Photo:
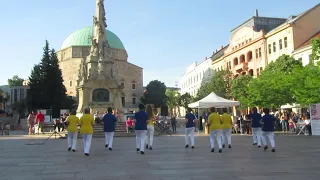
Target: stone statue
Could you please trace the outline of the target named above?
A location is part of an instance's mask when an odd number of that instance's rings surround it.
[[[88,76],[87,71],[87,64],[85,59],[83,58],[82,57],[80,66],[79,71],[79,80],[78,84],[81,84],[82,81],[82,83],[85,82],[87,79],[87,74]]]
[[[98,26],[99,24],[97,17],[93,16],[93,22],[94,26]]]
[[[98,44],[96,40],[97,39],[92,39],[92,44],[90,53],[92,54],[90,55],[97,56],[98,54]]]

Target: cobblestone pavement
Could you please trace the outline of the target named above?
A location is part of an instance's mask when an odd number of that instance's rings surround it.
[[[55,179],[76,180],[97,180],[118,179],[123,180],[127,179],[138,180],[187,180],[194,179],[199,180],[206,179],[210,180],[214,179],[223,180],[269,180],[273,179],[286,180],[296,180],[300,179],[313,180],[318,180],[320,176],[320,142],[319,144],[320,137],[300,136],[276,136],[277,153],[273,153],[269,151],[265,152],[252,145],[252,138],[248,136],[233,136],[233,145],[232,149],[224,149],[222,154],[210,152],[208,137],[202,136],[196,136],[196,149],[184,149],[184,136],[163,136],[154,138],[154,151],[146,150],[146,154],[142,155],[136,152],[135,145],[135,138],[131,137],[114,138],[114,145],[112,153],[104,147],[104,138],[98,138],[93,139],[89,157],[84,156],[82,140],[78,139],[78,152],[67,152],[67,140],[21,139],[0,139],[0,180],[51,180]]]

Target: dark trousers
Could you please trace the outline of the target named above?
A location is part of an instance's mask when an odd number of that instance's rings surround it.
[[[55,132],[56,128],[58,128],[58,132],[61,132],[62,126],[63,125],[59,123],[55,123],[57,124],[54,124],[54,130]]]
[[[173,122],[172,127],[173,132],[176,132],[176,124],[174,123]]]

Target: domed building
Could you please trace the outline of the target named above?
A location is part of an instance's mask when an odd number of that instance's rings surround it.
[[[62,44],[61,49],[57,53],[59,61],[59,65],[61,69],[65,87],[68,95],[73,97],[77,97],[77,88],[79,84],[79,70],[81,65],[81,61],[90,55],[90,49],[92,45],[92,38],[94,29],[93,26],[89,26],[78,30],[72,33],[66,38]],[[110,31],[106,29],[106,39],[113,59],[117,68],[118,83],[122,85],[122,98],[121,96],[122,105],[125,111],[132,111],[132,109],[137,107],[139,100],[143,93],[143,69],[140,67],[128,62],[128,55],[123,44],[117,35]]]

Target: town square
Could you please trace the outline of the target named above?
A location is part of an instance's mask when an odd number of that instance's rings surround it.
[[[0,180],[99,179],[217,179],[249,180],[280,179],[319,179],[320,125],[320,21],[320,5],[318,1],[299,2],[283,1],[257,2],[249,0],[245,3],[235,0],[214,3],[210,0],[196,1],[171,1],[89,0],[81,1],[71,0],[67,2],[6,2],[0,16],[6,18],[0,31],[6,44],[0,46],[4,50],[0,82]],[[17,9],[13,14],[11,9]]]

